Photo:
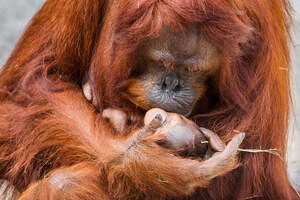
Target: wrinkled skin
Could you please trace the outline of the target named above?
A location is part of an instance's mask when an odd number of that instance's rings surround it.
[[[133,73],[133,77],[129,81],[128,91],[132,96],[133,101],[138,105],[147,110],[151,108],[160,108],[166,111],[180,114],[186,116],[191,115],[193,111],[199,110],[204,111],[208,109],[210,105],[205,100],[209,100],[212,104],[214,100],[213,97],[215,89],[215,84],[220,66],[220,53],[217,47],[198,32],[192,29],[185,33],[178,33],[165,29],[157,39],[153,40],[142,47],[138,66]],[[209,89],[209,94],[206,93]]]

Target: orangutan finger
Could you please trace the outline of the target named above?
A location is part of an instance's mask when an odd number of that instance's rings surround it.
[[[157,108],[152,108],[154,109],[150,109],[145,115],[144,120],[144,124],[147,125],[150,123],[157,114],[160,114],[162,118],[162,121],[165,121],[167,117],[168,113],[161,109]]]
[[[151,121],[150,123],[145,126],[142,130],[137,133],[137,137],[140,138],[149,137],[147,136],[153,135],[156,131],[157,129],[161,127],[163,123],[161,114],[157,114]]]
[[[103,117],[108,119],[113,126],[117,132],[121,132],[125,131],[127,127],[126,122],[127,124],[127,117],[126,113],[121,110],[117,109],[110,108],[106,108],[105,110],[104,108],[102,115]]]
[[[153,131],[154,131],[162,125],[162,115],[160,114],[156,114],[156,115],[146,127],[147,130],[152,132]]]
[[[225,149],[225,145],[224,144],[216,134],[209,130],[205,128],[201,127],[200,128],[201,132],[206,136],[209,141],[210,145],[210,147],[216,151],[221,152]]]
[[[89,82],[86,82],[82,87],[83,92],[85,97],[86,97],[87,100],[91,102],[93,98],[92,93],[91,87]]]
[[[242,132],[238,134],[233,137],[232,139],[227,145],[222,153],[222,156],[227,157],[233,156],[235,155],[237,151],[239,146],[242,142],[245,137],[245,133],[243,132]]]

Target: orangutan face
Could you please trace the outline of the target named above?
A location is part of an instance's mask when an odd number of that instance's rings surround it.
[[[141,51],[141,58],[130,84],[128,91],[133,95],[136,104],[147,110],[151,108],[160,108],[166,111],[177,113],[187,116],[192,112],[196,104],[206,92],[208,88],[207,81],[209,77],[215,75],[218,71],[220,64],[220,50],[197,31],[192,29],[185,33],[173,32],[171,30],[165,29],[158,38],[151,41],[144,46]]]

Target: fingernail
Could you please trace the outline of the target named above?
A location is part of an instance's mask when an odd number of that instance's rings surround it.
[[[161,120],[162,118],[161,114],[157,114],[155,117],[155,119]]]
[[[245,132],[242,132],[240,133],[243,138],[245,138]]]
[[[207,132],[207,129],[202,127],[200,127],[200,130],[203,132]]]

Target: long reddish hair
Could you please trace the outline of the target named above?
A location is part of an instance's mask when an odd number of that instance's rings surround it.
[[[165,26],[177,31],[185,31],[191,27],[196,28],[221,50],[222,62],[218,85],[220,101],[215,109],[209,113],[192,116],[199,125],[206,127],[221,135],[227,142],[234,134],[233,130],[244,131],[247,139],[242,144],[242,148],[261,149],[278,149],[280,157],[265,153],[241,153],[242,166],[223,178],[216,178],[209,188],[199,191],[199,195],[212,199],[218,199],[220,194],[224,199],[237,198],[244,198],[255,195],[271,199],[290,199],[295,198],[288,181],[285,161],[290,95],[289,75],[290,71],[290,63],[288,43],[290,18],[288,1],[284,0],[242,0],[129,0],[117,2],[98,0],[48,0],[32,20],[8,61],[3,67],[0,78],[1,91],[0,96],[1,100],[10,100],[24,106],[40,101],[41,95],[67,89],[73,83],[80,85],[85,73],[89,72],[98,108],[100,112],[106,107],[113,106],[128,107],[133,113],[136,107],[127,102],[121,101],[122,85],[130,76],[136,64],[137,49],[148,41],[157,36]],[[34,88],[30,85],[37,83]]]

